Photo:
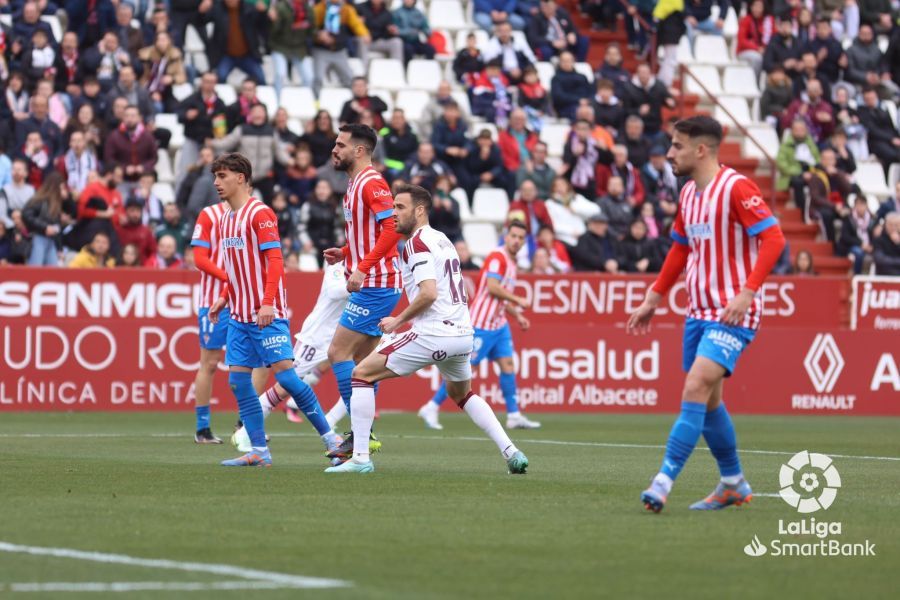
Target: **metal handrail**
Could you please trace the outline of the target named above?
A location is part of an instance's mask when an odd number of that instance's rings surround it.
[[[687,65],[679,64],[680,78],[683,86],[679,98],[679,116],[683,116],[684,112],[684,99],[686,94],[685,75],[690,76],[697,84],[710,100],[724,112],[731,120],[734,126],[758,148],[770,166],[772,181],[772,204],[774,205],[777,192],[777,164],[775,160],[749,131],[746,127],[739,123],[734,116],[691,70]]]

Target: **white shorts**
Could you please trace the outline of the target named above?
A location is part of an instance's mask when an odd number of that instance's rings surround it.
[[[327,348],[318,348],[303,343],[299,339],[295,344],[293,349],[294,359],[293,365],[295,371],[301,379],[314,371],[317,366],[328,358],[327,352]]]
[[[400,376],[406,376],[428,366],[435,365],[447,381],[458,382],[471,380],[472,376],[470,357],[473,347],[473,336],[440,336],[424,335],[410,331],[382,341],[376,350],[387,357],[386,364],[388,369]]]

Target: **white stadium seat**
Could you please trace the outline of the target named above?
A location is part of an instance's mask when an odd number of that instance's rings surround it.
[[[365,76],[366,74],[365,66],[360,58],[350,57],[348,61],[353,76]]]
[[[468,197],[465,191],[461,188],[455,188],[450,192],[450,196],[457,201],[458,205],[459,205],[460,219],[462,223],[467,223],[473,221],[473,215],[469,203]]]
[[[747,101],[745,98],[737,96],[718,96],[719,103],[715,107],[713,116],[717,120],[724,126],[728,126],[732,124],[732,119],[726,114],[725,110],[727,110],[738,124],[746,127],[752,123]]]
[[[152,185],[152,194],[158,198],[162,204],[167,204],[175,201],[176,197],[174,187],[169,183],[159,182]]]
[[[894,163],[890,165],[888,172],[888,178],[887,182],[889,189],[894,190],[898,182],[900,182],[900,163]]]
[[[561,157],[571,129],[569,125],[546,123],[543,127],[540,133],[540,139],[547,144],[548,152],[548,156]]]
[[[407,80],[410,88],[429,91],[435,93],[443,77],[440,64],[436,60],[420,59],[411,59],[407,67]]]
[[[49,24],[53,35],[57,43],[61,43],[63,35],[63,30],[60,21],[59,17],[55,15],[44,15],[39,18],[43,21]]]
[[[761,97],[761,93],[758,86],[755,73],[751,67],[743,65],[735,65],[725,67],[722,83],[723,88],[729,95],[740,96],[753,99]]]
[[[370,88],[368,93],[372,96],[377,97],[384,101],[387,107],[384,114],[388,116],[393,111],[394,105],[393,95],[392,91],[386,89]]]
[[[548,94],[549,94],[552,79],[555,74],[555,68],[551,62],[540,61],[535,64],[540,83],[544,87]]]
[[[731,60],[729,51],[724,37],[715,35],[700,35],[696,37],[694,45],[694,58],[696,63],[701,64],[710,64],[720,66],[724,66],[730,64]]]
[[[462,226],[463,236],[467,244],[472,255],[482,259],[499,246],[499,236],[495,227],[488,223],[467,223]]]
[[[404,110],[407,121],[416,122],[423,120],[424,111],[430,100],[430,96],[427,91],[419,90],[402,90],[397,94],[396,107]]]
[[[760,124],[751,126],[747,128],[748,133],[762,146],[769,158],[775,159],[777,155],[780,144],[775,129],[769,125]],[[753,158],[763,160],[767,157],[750,139],[745,138],[743,141],[743,155],[748,158]]]
[[[594,83],[594,73],[593,69],[589,63],[585,62],[575,63],[575,71],[582,74],[587,78],[589,82]]]
[[[188,82],[183,83],[172,86],[172,90],[173,96],[176,100],[180,102],[182,101],[193,93],[193,86]]]
[[[302,253],[299,257],[299,270],[303,272],[316,272],[320,270],[316,257],[309,253]]]
[[[739,21],[736,13],[732,6],[728,11],[727,15],[724,20],[723,31],[724,36],[729,39],[733,38],[737,35],[739,26]]]
[[[157,163],[155,169],[158,181],[162,183],[173,183],[175,179],[174,173],[172,167],[172,163],[168,151],[164,149],[158,149]]]
[[[717,68],[713,66],[694,65],[690,69],[694,76],[703,84],[710,95],[717,96],[723,93]],[[702,96],[706,96],[706,94],[694,78],[688,75],[687,78],[686,89],[687,93],[696,94]]]
[[[370,86],[381,87],[394,91],[398,91],[407,87],[405,72],[402,62],[394,59],[374,58],[370,60],[368,71],[368,81]]]
[[[286,108],[289,116],[301,119],[309,119],[314,117],[316,112],[316,102],[315,97],[311,89],[307,87],[299,87],[290,86],[282,88],[280,99],[280,106]]]
[[[452,91],[451,96],[464,111],[464,114],[471,115],[471,108],[468,96],[466,92],[462,91]]]
[[[676,55],[678,63],[688,65],[695,63],[694,54],[687,36],[682,36],[679,42]],[[659,50],[661,54],[663,50],[661,46]]]
[[[475,190],[472,207],[473,220],[479,222],[486,222],[501,226],[506,220],[509,207],[509,201],[507,193],[503,188],[492,188],[482,187]]]
[[[228,84],[222,83],[218,83],[215,88],[216,94],[226,106],[234,103],[237,99],[237,94],[234,87]]]
[[[171,132],[170,148],[177,149],[181,147],[184,143],[184,127],[178,120],[177,115],[170,113],[157,113],[154,118],[154,123],[158,128],[165,129]]]
[[[257,86],[257,97],[260,102],[265,105],[268,113],[269,121],[273,118],[279,106],[278,98],[275,91],[274,87],[266,85]]]
[[[883,168],[879,162],[866,162],[862,161],[857,164],[857,170],[855,173],[855,181],[859,186],[863,193],[875,195],[882,201],[894,193],[888,188]]]
[[[484,30],[478,29],[468,30],[470,29],[462,29],[457,31],[455,38],[455,47],[457,52],[467,47],[466,40],[469,33],[475,33],[477,47],[483,51],[489,40],[489,35]]]
[[[185,33],[184,48],[184,52],[205,52],[205,47],[197,31],[193,25],[187,25]]]
[[[470,28],[465,15],[463,5],[460,0],[432,0],[429,7],[428,13],[428,21],[432,27],[439,25],[444,29],[453,31],[462,30]]]
[[[346,88],[324,88],[320,91],[319,98],[319,107],[329,112],[335,121],[338,119],[343,107],[347,100],[352,99],[352,92]]]

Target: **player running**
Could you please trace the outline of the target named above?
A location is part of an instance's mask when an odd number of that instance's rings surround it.
[[[343,400],[349,412],[352,392],[351,376],[356,363],[370,354],[378,344],[381,334],[378,326],[381,319],[391,314],[399,299],[401,291],[401,277],[397,260],[397,247],[400,237],[395,230],[392,194],[386,181],[372,166],[372,154],[377,144],[377,134],[370,127],[359,124],[349,124],[341,127],[332,152],[332,161],[336,170],[346,171],[349,176],[348,190],[343,200],[347,244],[343,247],[326,249],[323,256],[330,265],[344,260],[349,298],[327,353]],[[348,456],[352,448],[352,434],[346,438],[343,449]]]
[[[272,460],[266,441],[262,411],[250,377],[253,368],[271,365],[277,382],[288,391],[320,435],[328,451],[338,447],[341,441],[328,424],[313,390],[298,377],[292,367],[293,357],[291,350],[282,254],[277,218],[272,210],[249,194],[249,184],[252,179],[252,169],[249,161],[240,154],[232,153],[218,157],[211,166],[218,195],[228,203],[230,210],[221,217],[218,232],[228,280],[221,295],[209,310],[209,318],[215,324],[219,312],[228,304],[231,308],[231,320],[228,328],[226,360],[230,367],[229,383],[238,403],[240,416],[251,441],[251,451],[236,459],[223,461],[222,466],[271,466]]]
[[[348,296],[343,264],[338,262],[334,265],[326,265],[322,285],[315,306],[304,321],[300,331],[295,337],[296,341],[293,351],[295,373],[311,387],[315,387],[328,365],[327,354],[328,345],[333,337]],[[288,400],[287,406],[292,409],[296,409],[296,405],[287,391],[277,382],[259,397],[264,419],[270,415],[283,400]],[[338,399],[335,405],[325,416],[331,428],[348,413],[342,400]],[[232,435],[232,443],[242,452],[250,452],[250,441],[245,428],[241,427]]]
[[[352,459],[325,470],[329,473],[369,473],[374,471],[368,442],[375,411],[375,383],[384,379],[409,375],[424,367],[436,365],[446,380],[448,394],[497,445],[506,461],[510,473],[525,473],[529,460],[513,444],[487,403],[471,390],[471,366],[469,358],[473,345],[473,335],[458,254],[446,236],[429,226],[428,212],[432,204],[432,197],[423,187],[402,186],[394,201],[396,230],[407,238],[400,261],[409,305],[396,317],[384,317],[378,325],[386,333],[394,333],[407,323],[412,322],[411,330],[382,344],[353,369],[353,389],[350,409],[354,440]]]
[[[777,261],[786,242],[756,183],[718,162],[718,150],[723,134],[720,123],[708,117],[698,116],[677,122],[668,158],[676,175],[690,178],[681,191],[678,211],[672,231],[673,245],[659,275],[640,307],[630,317],[626,326],[629,333],[645,334],[662,297],[667,294],[685,268],[689,307],[684,335],[683,367],[687,374],[683,391],[681,412],[671,430],[661,468],[640,499],[649,511],[661,512],[674,482],[702,434],[719,466],[721,481],[707,498],[690,505],[692,510],[714,510],[751,501],[752,490],[742,473],[733,423],[722,400],[723,378],[730,376],[742,351],[751,343],[760,324],[762,301],[759,289]]]
[[[507,320],[507,314],[512,315],[523,331],[530,327],[529,320],[522,314],[522,310],[530,305],[528,300],[513,293],[517,274],[515,257],[525,243],[527,229],[523,223],[514,221],[508,227],[503,246],[491,252],[487,257],[479,275],[479,282],[475,297],[470,309],[471,317],[475,329],[474,348],[471,358],[472,365],[477,366],[484,358],[496,362],[500,369],[499,381],[507,411],[506,429],[537,429],[542,425],[525,417],[519,409],[518,403],[511,331]],[[418,414],[430,429],[443,429],[438,419],[440,406],[447,397],[446,384],[442,382],[433,398],[421,407]]]

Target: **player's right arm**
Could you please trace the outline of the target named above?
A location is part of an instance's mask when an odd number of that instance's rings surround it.
[[[644,301],[630,316],[626,326],[626,333],[642,334],[648,332],[650,323],[660,302],[677,281],[686,266],[690,252],[690,248],[680,211],[679,210],[673,225],[671,235],[673,243],[668,253],[657,279],[648,291]]]
[[[196,223],[191,240],[191,245],[194,251],[195,264],[199,270],[221,281],[226,282],[228,280],[226,272],[211,261],[210,257],[211,251],[211,237],[212,221],[206,211],[201,211]]]
[[[502,300],[510,302],[522,308],[527,308],[531,303],[525,298],[516,295],[502,286],[503,277],[503,273],[506,269],[505,260],[502,256],[495,254],[489,257],[485,267],[487,270],[487,289],[489,294],[493,297]]]
[[[413,301],[396,317],[386,317],[380,321],[379,326],[384,333],[392,333],[424,312],[437,300],[437,276],[433,256],[425,243],[418,239],[414,239],[412,249],[415,253],[410,256],[407,262],[412,277],[418,288],[419,292]]]

